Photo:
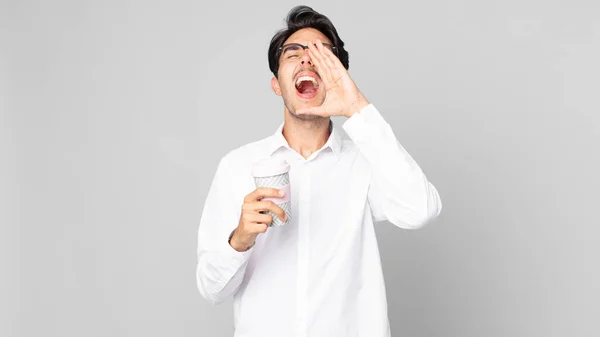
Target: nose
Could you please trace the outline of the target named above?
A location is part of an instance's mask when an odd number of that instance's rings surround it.
[[[309,55],[309,53],[307,49],[304,49],[303,55],[301,59],[301,64],[307,64],[312,66],[313,64],[311,59]]]

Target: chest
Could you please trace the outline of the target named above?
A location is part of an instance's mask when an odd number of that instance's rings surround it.
[[[292,204],[296,205],[299,210],[304,210],[308,211],[314,220],[345,211],[351,204],[361,197],[355,188],[363,178],[353,170],[353,167],[347,163],[332,160],[332,161],[311,162],[294,165],[290,171],[290,176],[292,192]]]
[[[299,225],[330,225],[348,220],[355,210],[363,208],[366,202],[370,173],[360,157],[348,155],[338,159],[331,155],[308,161],[298,160],[294,158],[284,158],[291,166],[289,173],[291,194],[290,196],[294,221]],[[256,188],[252,176],[247,173],[238,184],[244,186],[238,198],[242,201],[244,196]]]

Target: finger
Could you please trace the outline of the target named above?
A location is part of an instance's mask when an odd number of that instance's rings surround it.
[[[319,48],[324,56],[324,58],[329,66],[337,70],[345,69],[345,68],[338,57],[333,52],[333,51],[323,45],[320,40],[317,41],[320,42],[316,45],[321,46]]]
[[[343,73],[347,71],[346,70],[339,60],[329,49],[324,46],[320,40],[317,40],[317,47],[322,54],[322,58],[320,62],[326,66],[322,67],[325,69],[329,80],[330,84],[332,84],[336,82],[343,77]]]
[[[254,214],[247,214],[246,216],[245,231],[251,234],[262,233],[266,232],[272,221],[272,217],[270,215]]]
[[[271,224],[272,220],[272,216],[268,214],[264,214],[259,213],[255,214],[250,214],[247,219],[252,223],[257,224],[264,224],[268,225]]]
[[[318,51],[309,51],[309,54],[311,58],[320,77],[326,85],[328,85],[335,81],[334,80],[332,75],[331,68],[323,61],[325,60],[319,60],[317,55],[316,57],[314,53],[318,53]]]
[[[273,197],[278,198],[283,196],[283,192],[278,189],[274,188],[263,187],[259,187],[244,198],[244,203],[254,202],[266,197]]]
[[[317,47],[321,54],[322,55],[321,60],[325,64],[332,69],[333,69],[337,68],[335,63],[333,59],[330,58],[330,56],[334,56],[329,49],[324,46],[321,40],[317,39],[316,43]]]
[[[265,233],[269,227],[269,224],[261,223],[259,223],[256,231],[258,233]]]
[[[333,54],[330,49],[326,48],[323,44],[321,40],[317,40],[316,43],[317,48],[319,51],[321,55],[321,62],[328,68],[332,75],[336,73],[336,72],[340,70],[336,63],[334,59],[338,59]]]
[[[267,227],[269,227],[272,221],[272,216],[268,215],[258,214],[247,214],[245,218],[244,231],[250,234],[264,233]]]
[[[253,203],[253,207],[255,212],[262,213],[265,211],[269,211],[273,213],[279,217],[281,219],[285,221],[287,217],[287,216],[281,207],[280,207],[272,201],[263,201],[259,202]]]
[[[287,215],[283,209],[279,206],[275,204],[271,205],[268,210],[275,214],[278,218],[284,221],[288,220],[287,219]]]
[[[308,48],[311,59],[317,68],[323,70],[321,71],[326,71],[325,57],[324,56],[315,44],[311,42],[310,44],[309,42],[309,48]]]
[[[264,213],[269,210],[271,209],[272,205],[276,205],[273,201],[269,200],[265,201],[260,201],[254,202],[249,205],[251,205],[250,210],[254,212],[260,213]]]
[[[310,41],[308,44],[308,48],[309,52],[312,52],[313,56],[314,54],[316,59],[317,57],[317,61],[322,61],[324,56],[325,55],[321,55],[321,53],[318,47],[317,42],[318,41]]]

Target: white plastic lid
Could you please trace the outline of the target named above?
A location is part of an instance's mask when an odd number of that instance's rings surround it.
[[[288,172],[290,169],[290,165],[286,161],[282,159],[272,158],[266,158],[260,160],[255,163],[252,169],[252,175],[255,177],[265,177],[274,176]]]

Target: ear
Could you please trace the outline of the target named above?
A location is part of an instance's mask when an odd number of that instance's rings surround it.
[[[276,95],[281,96],[281,90],[278,81],[276,77],[273,77],[271,80],[271,87],[273,91]]]

